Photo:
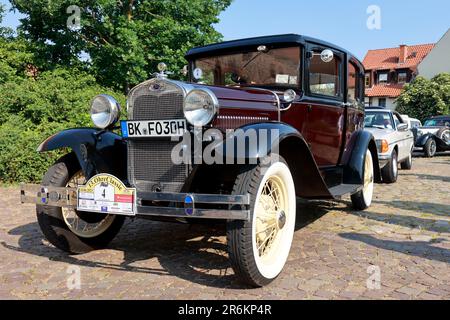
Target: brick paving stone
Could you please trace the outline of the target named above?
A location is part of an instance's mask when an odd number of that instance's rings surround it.
[[[443,155],[432,159],[414,158],[413,170],[400,172],[398,183],[376,185],[373,206],[364,212],[352,212],[348,196],[341,201],[298,201],[298,229],[295,233],[292,250],[285,270],[276,281],[262,289],[250,289],[238,282],[227,260],[225,230],[223,226],[180,225],[140,220],[128,220],[108,249],[77,256],[69,256],[50,245],[43,237],[36,221],[33,205],[20,205],[18,188],[0,188],[0,261],[0,299],[188,299],[192,300],[211,299],[267,299],[271,300],[288,299],[450,299],[450,199],[447,194],[450,187],[450,155]],[[67,269],[71,266],[80,266],[82,283],[81,290],[68,290],[67,285]],[[369,291],[366,286],[370,266],[378,266],[381,273],[381,289]]]

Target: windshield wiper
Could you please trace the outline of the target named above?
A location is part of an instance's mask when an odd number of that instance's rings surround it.
[[[366,128],[375,128],[382,129],[386,129],[384,126],[380,125],[373,125],[369,126],[366,126]]]
[[[251,63],[262,54],[266,52],[260,51],[262,52],[259,52],[251,59],[241,67],[241,70],[243,70]]]

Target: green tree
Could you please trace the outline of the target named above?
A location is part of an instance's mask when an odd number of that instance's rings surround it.
[[[406,114],[412,117],[422,120],[422,121],[431,116],[449,114],[450,112],[450,73],[444,73],[434,77],[433,79],[429,80],[423,77],[418,77],[411,83],[405,86],[404,90],[397,100],[397,110],[401,113]]]
[[[19,77],[0,85],[0,142],[0,181],[7,182],[32,181],[37,182],[41,180],[42,176],[51,164],[64,150],[51,153],[38,154],[35,149],[47,137],[62,130],[74,127],[92,126],[89,114],[89,103],[96,94],[105,93],[114,96],[121,104],[125,106],[125,96],[97,84],[94,77],[85,73],[72,69],[65,69],[59,68],[54,70],[42,72],[36,77]]]
[[[61,0],[10,0],[14,8],[26,15],[19,29],[36,45],[41,60],[50,64],[79,65],[81,55],[89,57],[85,64],[93,69],[98,80],[104,85],[126,91],[130,86],[149,78],[156,69],[156,65],[163,60],[171,70],[178,73],[185,63],[184,55],[188,49],[220,40],[221,34],[215,30],[213,25],[218,22],[218,15],[229,6],[232,0]],[[79,6],[81,15],[79,28],[69,28],[68,25],[76,25],[77,9],[74,5]]]

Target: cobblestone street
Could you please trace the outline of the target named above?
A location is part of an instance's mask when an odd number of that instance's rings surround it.
[[[369,210],[362,212],[351,212],[349,199],[338,201],[298,202],[297,228],[289,260],[281,276],[267,288],[251,289],[239,285],[229,266],[223,227],[194,226],[154,222],[142,220],[128,220],[108,249],[77,256],[69,256],[51,246],[43,238],[37,224],[33,205],[20,205],[18,188],[1,188],[0,220],[0,299],[260,299],[450,299],[450,156],[446,154],[432,159],[414,158],[413,171],[401,171],[398,183],[391,185],[376,185],[374,203]],[[78,267],[81,275],[80,289],[70,289],[67,284],[72,274]],[[373,287],[372,274],[380,271],[381,280],[379,288]]]

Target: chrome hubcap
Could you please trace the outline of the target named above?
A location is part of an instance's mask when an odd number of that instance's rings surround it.
[[[278,230],[282,230],[284,227],[286,223],[286,215],[284,211],[280,211],[278,214],[277,224]]]

